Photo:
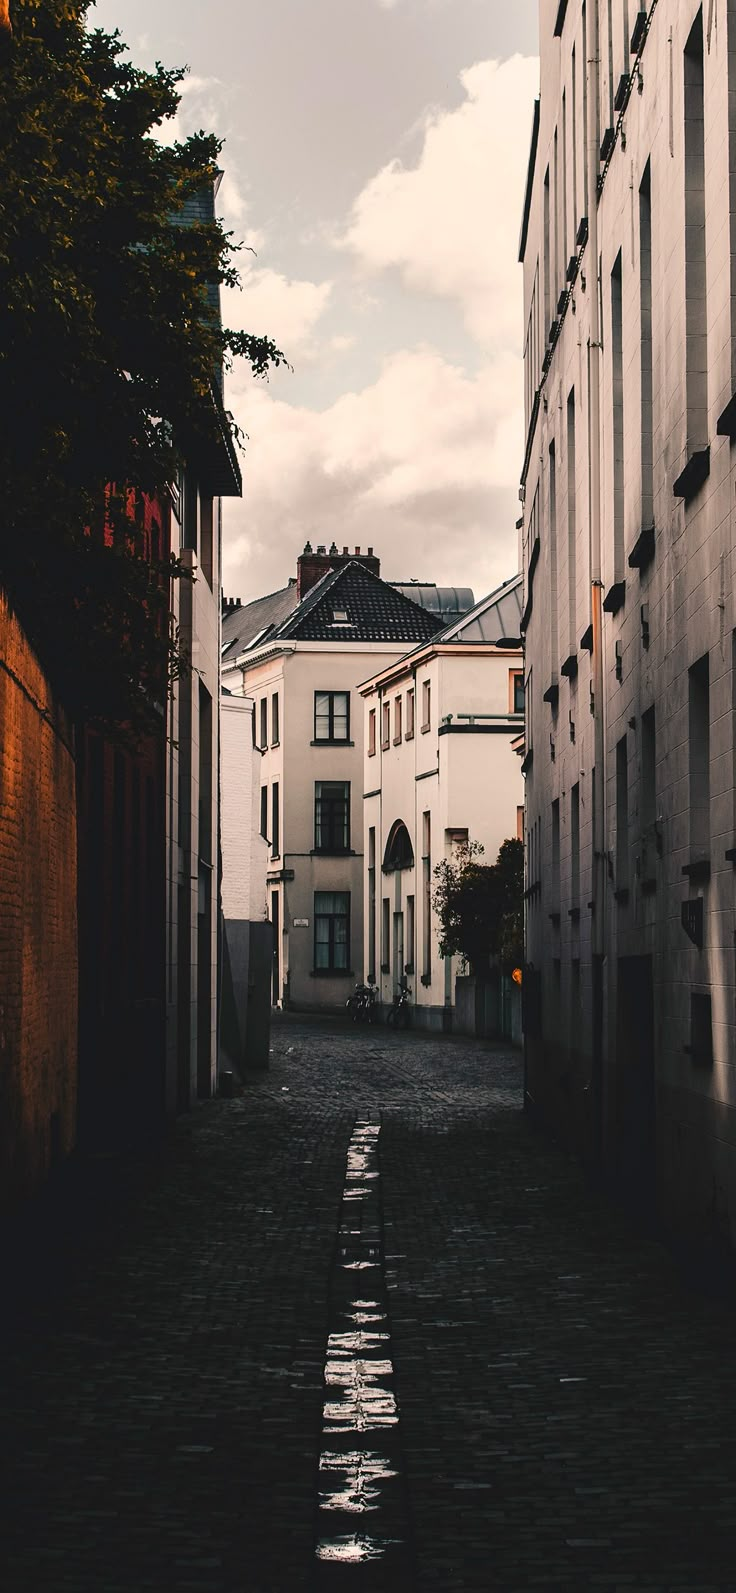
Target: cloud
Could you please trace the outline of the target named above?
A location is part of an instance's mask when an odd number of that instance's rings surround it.
[[[531,110],[538,81],[538,61],[517,55],[507,60],[479,62],[460,75],[466,98],[457,110],[434,110],[425,117],[423,146],[416,166],[407,168],[396,158],[373,177],[356,199],[338,247],[351,252],[360,270],[370,276],[394,269],[410,289],[458,301],[468,329],[484,348],[519,347],[521,314],[517,246],[526,169]]]
[[[375,546],[387,578],[418,578],[474,586],[477,597],[516,570],[516,473],[519,437],[519,363],[506,354],[472,377],[428,347],[387,357],[377,380],[360,391],[346,393],[321,412],[297,407],[253,384],[228,398],[250,438],[244,463],[244,499],[225,504],[224,583],[226,590],[247,600],[285,583],[305,541]]]
[[[232,328],[246,330],[260,336],[270,336],[284,352],[289,360],[314,358],[316,351],[314,332],[329,303],[333,284],[330,280],[319,283],[290,279],[271,269],[242,266],[243,256],[239,262],[242,281],[242,291],[229,291],[223,295],[223,316]]]

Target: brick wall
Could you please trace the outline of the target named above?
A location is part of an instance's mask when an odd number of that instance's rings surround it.
[[[38,1189],[54,1163],[69,1154],[74,1145],[77,1079],[77,870],[75,772],[71,730],[18,623],[0,591],[0,955],[0,1210],[6,1210]]]

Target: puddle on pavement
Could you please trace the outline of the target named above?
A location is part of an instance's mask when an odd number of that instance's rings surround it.
[[[337,1253],[331,1288],[330,1325],[324,1370],[323,1447],[319,1466],[317,1559],[329,1581],[328,1566],[362,1566],[404,1553],[404,1492],[397,1457],[398,1416],[381,1247],[380,1178],[378,1164],[379,1123],[358,1121],[349,1144]],[[369,1273],[368,1293],[357,1295],[353,1273]],[[371,1532],[356,1530],[359,1518],[370,1517]]]

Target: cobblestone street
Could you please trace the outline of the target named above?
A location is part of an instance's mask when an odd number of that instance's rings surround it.
[[[453,1039],[285,1020],[275,1027],[270,1073],[250,1077],[240,1097],[207,1105],[180,1121],[162,1159],[126,1175],[126,1194],[78,1240],[62,1242],[53,1280],[9,1317],[2,1356],[3,1461],[0,1584],[5,1592],[142,1593],[146,1589],[220,1593],[322,1593],[322,1589],[571,1590],[689,1593],[736,1589],[734,1326],[732,1309],[687,1290],[669,1256],[586,1190],[577,1166],[536,1134],[522,1114],[519,1054]]]

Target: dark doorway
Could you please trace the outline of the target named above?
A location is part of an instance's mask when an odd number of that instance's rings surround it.
[[[611,1147],[622,1194],[627,1203],[643,1211],[652,1211],[655,1203],[656,1166],[656,1108],[653,973],[652,956],[618,958],[616,1058],[616,1089],[612,1113],[616,1141]]]

